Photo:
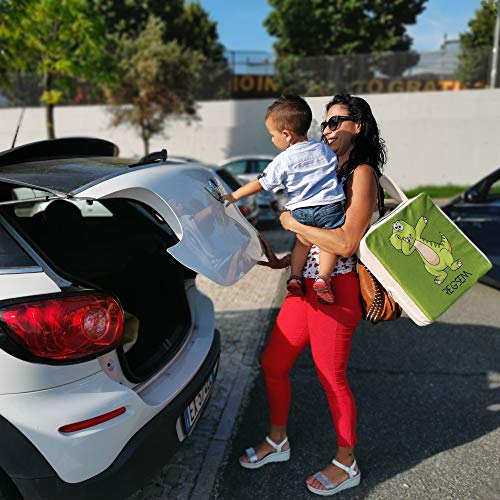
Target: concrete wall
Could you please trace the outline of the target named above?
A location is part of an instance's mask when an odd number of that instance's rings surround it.
[[[500,165],[500,90],[475,90],[456,92],[429,92],[370,95],[366,96],[380,125],[382,135],[386,141],[389,153],[389,161],[386,171],[404,187],[409,188],[424,184],[470,184]],[[263,123],[264,112],[272,100],[258,100],[202,102],[199,106],[198,118],[189,123],[179,120],[169,120],[164,135],[152,139],[151,152],[166,147],[171,155],[189,156],[208,162],[218,162],[230,156],[249,153],[276,153]],[[142,142],[132,128],[124,126],[115,128],[110,125],[110,116],[103,106],[56,107],[55,122],[57,136],[96,136],[116,142],[123,156],[141,156],[143,151]],[[44,108],[28,108],[18,136],[17,145],[45,138]],[[9,149],[21,109],[0,109],[0,149]],[[308,98],[315,118],[309,135],[313,138],[319,138],[319,123],[323,118],[327,97]]]

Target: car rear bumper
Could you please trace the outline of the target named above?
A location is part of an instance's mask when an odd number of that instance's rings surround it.
[[[133,436],[112,464],[103,472],[87,480],[77,483],[68,483],[61,480],[50,465],[30,441],[4,418],[0,417],[0,449],[9,450],[9,453],[0,453],[0,465],[11,478],[25,498],[36,500],[49,499],[54,500],[71,498],[75,500],[92,498],[97,499],[122,499],[147,483],[149,479],[159,472],[180,447],[181,443],[178,430],[179,425],[178,420],[182,417],[184,410],[196,396],[213,370],[217,368],[220,351],[220,335],[216,330],[210,350],[201,367],[181,393],[168,405]]]

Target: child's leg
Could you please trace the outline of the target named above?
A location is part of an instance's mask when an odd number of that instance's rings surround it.
[[[335,295],[330,277],[337,263],[337,255],[322,251],[321,250],[319,258],[319,272],[313,287],[318,296],[318,301],[325,304],[335,304]]]
[[[330,253],[325,251],[321,251],[319,257],[319,275],[329,277],[332,273],[337,263],[338,259],[336,254]]]
[[[319,272],[313,287],[318,296],[318,301],[327,304],[331,304],[335,303],[335,298],[332,286],[331,275],[337,263],[337,255],[322,251],[321,250],[319,258]],[[345,220],[345,215],[342,203],[331,203],[333,204],[317,207],[315,210],[314,216],[315,226],[327,229],[333,229],[342,225]]]
[[[311,244],[301,237],[297,236],[295,245],[291,257],[291,274],[289,279],[287,282],[287,296],[303,296],[302,281],[302,272]]]
[[[291,276],[302,276],[302,271],[306,261],[310,249],[312,245],[306,240],[300,236],[296,234],[296,241],[291,257]]]

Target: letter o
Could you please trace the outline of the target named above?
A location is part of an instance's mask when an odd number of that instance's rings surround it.
[[[255,84],[254,80],[252,76],[246,75],[247,76],[243,76],[240,80],[240,89],[245,92],[248,92],[253,90]]]
[[[367,84],[367,92],[370,93],[380,93],[384,92],[384,83],[382,80],[378,79],[371,79]]]

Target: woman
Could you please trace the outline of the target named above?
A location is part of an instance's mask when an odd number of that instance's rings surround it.
[[[269,463],[289,460],[290,448],[286,434],[288,414],[291,400],[291,391],[288,373],[300,353],[309,342],[318,375],[326,393],[337,436],[338,449],[334,460],[321,471],[307,478],[306,483],[309,490],[323,496],[328,496],[360,484],[360,473],[353,454],[356,441],[356,406],[347,379],[346,372],[352,337],[361,315],[355,253],[363,236],[369,225],[377,199],[378,179],[386,159],[385,146],[368,103],[361,98],[348,95],[336,95],[326,106],[326,120],[322,124],[323,137],[338,157],[338,175],[346,195],[346,219],[343,226],[333,229],[325,229],[302,225],[287,212],[283,212],[280,219],[283,227],[314,243],[303,271],[305,297],[286,297],[262,358],[271,418],[270,432],[265,441],[255,448],[249,448],[239,462],[245,468],[257,468]],[[330,279],[338,294],[338,301],[333,305],[325,305],[318,302],[312,288],[318,267],[318,257],[320,249],[342,256]],[[274,268],[283,268],[289,266],[289,255],[278,260],[265,242],[269,261],[261,264]]]

